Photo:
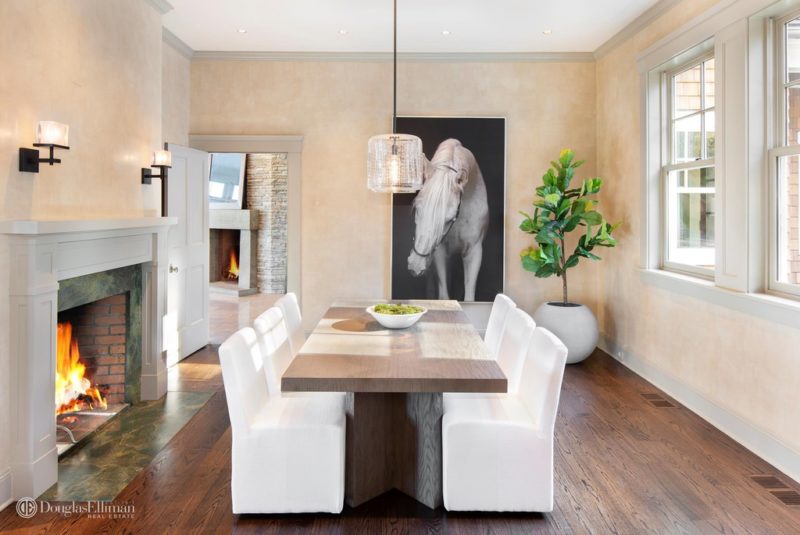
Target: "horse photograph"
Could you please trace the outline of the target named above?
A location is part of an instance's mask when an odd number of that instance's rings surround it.
[[[415,194],[394,194],[393,199],[392,274],[392,299],[455,299],[461,301],[492,301],[496,294],[503,291],[504,257],[505,155],[505,118],[492,118],[397,117],[398,131],[421,137],[425,154],[423,188]]]

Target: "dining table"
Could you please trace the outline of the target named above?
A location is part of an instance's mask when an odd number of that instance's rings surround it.
[[[502,393],[507,391],[507,380],[501,368],[458,302],[450,300],[349,300],[334,302],[325,313],[282,376],[281,390],[296,392],[345,392],[346,419],[345,498],[348,506],[355,507],[392,489],[397,489],[431,508],[442,506],[442,435],[443,393]],[[365,310],[373,304],[386,302],[410,304],[424,307],[428,310],[413,326],[403,329],[385,329]]]

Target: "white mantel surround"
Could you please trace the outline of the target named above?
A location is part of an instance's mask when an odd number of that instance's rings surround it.
[[[10,265],[16,267],[9,273],[10,315],[11,426],[12,490],[14,498],[37,497],[57,481],[57,464],[55,406],[55,381],[57,306],[59,281],[75,277],[138,264],[143,265],[142,322],[142,361],[141,394],[143,400],[158,399],[167,392],[166,368],[163,350],[163,318],[166,308],[167,247],[169,227],[177,222],[176,218],[148,218],[93,220],[52,220],[0,221],[0,233],[8,235]]]

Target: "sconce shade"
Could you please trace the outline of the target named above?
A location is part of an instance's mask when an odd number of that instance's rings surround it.
[[[53,121],[40,121],[37,126],[34,146],[54,146],[62,148],[69,148],[69,126],[64,124]]]
[[[171,159],[171,152],[167,150],[158,150],[153,153],[151,167],[171,167],[172,160]]]
[[[368,142],[368,188],[374,192],[387,193],[412,193],[421,189],[423,182],[423,171],[424,159],[422,149],[422,142],[419,137],[405,134],[385,134],[371,137]]]

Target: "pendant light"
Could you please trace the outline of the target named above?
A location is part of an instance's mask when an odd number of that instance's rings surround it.
[[[422,141],[418,136],[397,133],[397,0],[393,0],[394,39],[393,44],[393,106],[392,133],[373,136],[368,140],[368,187],[371,191],[386,193],[412,193],[421,189],[423,181],[423,164]]]

